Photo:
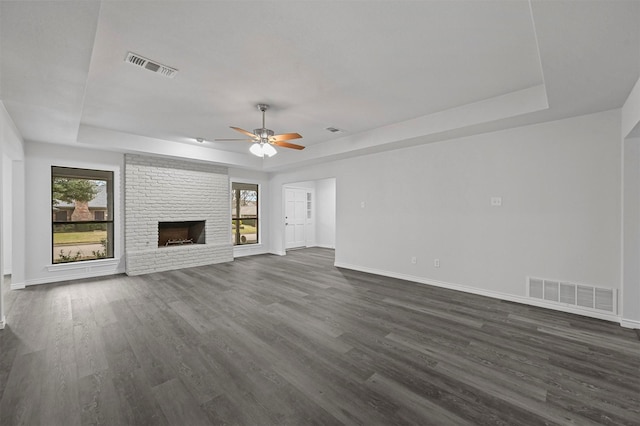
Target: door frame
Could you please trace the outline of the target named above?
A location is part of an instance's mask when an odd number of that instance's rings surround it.
[[[288,184],[282,184],[282,215],[281,219],[283,224],[287,223],[286,222],[286,208],[287,198],[286,193],[287,189],[289,189],[305,191],[305,195],[311,193],[312,203],[312,220],[314,220],[315,212],[315,189],[313,188],[304,187]],[[304,229],[305,233],[304,240],[304,245],[299,247],[291,248],[292,249],[307,247],[310,247],[310,242],[308,233],[307,228],[309,221],[305,213],[304,220]],[[287,246],[286,229],[286,225],[284,225],[282,234],[284,251],[286,254]],[[305,212],[307,211],[305,207]],[[306,198],[305,203],[306,205]]]

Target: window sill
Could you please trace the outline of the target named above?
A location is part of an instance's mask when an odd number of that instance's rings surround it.
[[[240,257],[266,253],[266,249],[263,244],[257,243],[259,244],[249,244],[245,245],[233,246],[234,257]]]
[[[118,266],[119,260],[112,258],[110,259],[103,259],[89,260],[77,262],[72,262],[55,264],[47,265],[46,269],[50,272],[63,271],[83,269],[100,266],[101,267]]]
[[[238,249],[243,250],[248,250],[252,248],[262,248],[262,244],[258,243],[256,244],[247,244],[237,245],[233,245],[234,250]]]

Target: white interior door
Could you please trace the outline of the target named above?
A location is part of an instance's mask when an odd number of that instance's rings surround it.
[[[289,188],[285,188],[285,249],[303,247],[306,245],[305,234],[307,191],[303,189]]]

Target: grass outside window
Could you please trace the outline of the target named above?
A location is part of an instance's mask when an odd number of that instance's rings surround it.
[[[53,238],[54,245],[61,245],[65,244],[69,245],[74,244],[82,244],[93,243],[100,244],[102,240],[107,239],[107,231],[100,231],[96,231],[82,232],[76,232],[54,233]]]

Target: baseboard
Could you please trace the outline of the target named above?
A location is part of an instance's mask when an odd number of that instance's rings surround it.
[[[233,250],[233,257],[236,258],[263,254],[267,254],[269,252],[261,245],[247,245],[245,246],[235,246]]]
[[[497,299],[564,312],[574,314],[590,317],[622,324],[619,316],[612,314],[603,313],[566,306],[562,306],[521,296],[498,292],[457,284],[434,280],[416,276],[381,270],[339,262],[334,262],[335,267],[347,269],[414,282],[425,285],[429,285]],[[640,328],[640,327],[629,327],[632,328]]]
[[[322,244],[318,244],[313,247],[316,247],[330,249],[335,249],[335,246],[333,245],[326,245]]]
[[[286,255],[286,251],[282,250],[282,251],[273,250],[268,252],[270,254],[281,256],[285,256]]]
[[[636,329],[640,329],[640,321],[635,320],[631,320],[625,319],[624,318],[620,320],[620,325],[625,328]]]
[[[58,282],[75,280],[100,277],[120,274],[124,271],[110,270],[95,272],[91,274],[76,274],[58,275],[50,277],[45,277],[34,279],[25,280],[21,287],[17,287],[16,289],[22,289],[28,286],[47,284]],[[14,289],[14,284],[12,283],[10,288]]]
[[[114,275],[124,273],[123,262],[119,259],[101,259],[99,260],[56,264],[46,266],[49,276],[31,279],[27,279],[22,282],[11,282],[10,286],[11,290],[19,290],[34,285],[48,284],[58,282],[98,277]]]

